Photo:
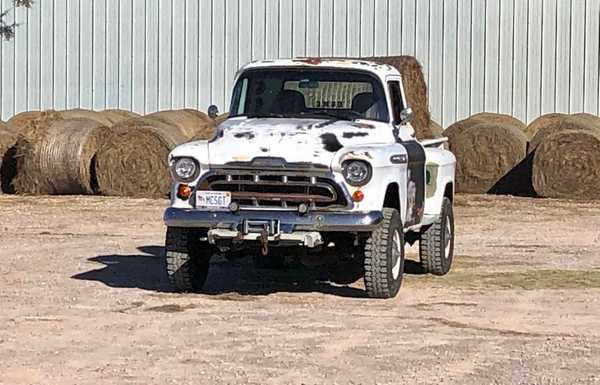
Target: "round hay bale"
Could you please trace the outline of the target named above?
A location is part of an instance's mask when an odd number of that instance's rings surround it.
[[[535,136],[538,131],[544,127],[549,126],[560,126],[561,122],[569,115],[558,113],[551,113],[540,116],[536,119],[527,126],[525,130],[526,135],[531,139]]]
[[[215,135],[217,126],[229,118],[229,113],[224,113],[213,119],[209,119],[211,124],[203,130],[199,132],[193,137],[192,136],[191,141],[206,140],[211,140]]]
[[[14,180],[14,186],[17,193],[38,194],[92,194],[96,192],[97,188],[94,172],[94,158],[98,149],[106,135],[107,127],[94,120],[82,118],[57,119],[49,125],[38,126],[35,130],[20,137],[17,144],[17,174]]]
[[[600,130],[565,130],[548,135],[537,148],[533,161],[533,185],[537,193],[542,197],[581,199],[600,199]]]
[[[108,109],[99,112],[111,121],[114,124],[125,120],[142,117],[140,115],[134,112],[126,110],[118,109]]]
[[[514,127],[525,132],[526,125],[516,118],[508,115],[502,114],[484,112],[473,115],[466,119],[457,122],[448,127],[444,132],[444,136],[451,137],[458,134],[464,130],[470,127],[484,123],[487,123],[497,125]]]
[[[529,144],[528,151],[532,152],[548,137],[556,133],[568,130],[578,130],[591,131],[600,130],[600,125],[596,124],[600,121],[600,119],[592,115],[584,114],[569,115],[564,115],[562,119],[547,120],[545,125],[540,124],[536,133],[530,141]]]
[[[169,192],[171,180],[167,160],[169,152],[177,145],[185,142],[189,139],[177,127],[169,125],[155,119],[143,117],[124,121],[113,126],[110,130],[110,134],[102,147],[98,152],[96,160],[96,174],[100,193],[115,196],[146,197],[166,197]]]
[[[430,139],[435,137],[433,132],[430,131],[430,117],[427,86],[421,65],[415,57],[411,56],[388,56],[384,57],[373,57],[365,59],[381,64],[386,64],[396,68],[402,75],[405,94],[408,103],[415,113],[412,122],[416,135],[417,139]]]
[[[200,111],[189,109],[183,109],[181,110],[170,110],[162,111],[146,115],[147,118],[177,127],[189,140],[197,136],[204,135],[211,130],[214,125],[213,120],[204,113]]]
[[[479,123],[462,129],[451,136],[449,142],[450,150],[455,154],[457,161],[456,179],[457,183],[457,191],[471,193],[488,193],[526,157],[527,139],[523,131],[513,126],[490,123]]]
[[[11,129],[0,127],[0,193],[10,193],[14,192],[11,183],[16,171],[16,167],[14,155],[16,140],[17,142],[17,136]]]
[[[1,120],[0,121],[0,130],[4,130],[5,131],[9,129],[6,123]]]
[[[93,120],[105,126],[110,126],[114,123],[111,119],[100,112],[84,109],[69,109],[71,110],[58,111],[63,119],[70,119],[81,118]]]

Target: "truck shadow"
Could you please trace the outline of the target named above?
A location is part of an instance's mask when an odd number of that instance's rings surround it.
[[[279,292],[317,292],[341,297],[366,298],[364,290],[348,286],[335,285],[321,280],[319,269],[313,269],[295,265],[288,268],[278,269],[256,269],[250,257],[232,261],[217,257],[212,261],[209,276],[202,294],[215,295],[234,293],[245,295],[267,295]],[[100,282],[110,287],[119,288],[137,288],[150,291],[163,292],[172,292],[165,272],[163,250],[163,246],[142,246],[137,248],[141,253],[130,255],[103,255],[91,257],[88,261],[103,264],[101,268],[91,270],[74,275],[72,279]]]

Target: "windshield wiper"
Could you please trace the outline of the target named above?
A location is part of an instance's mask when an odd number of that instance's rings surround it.
[[[330,117],[332,122],[342,120],[346,120],[353,121],[362,118],[362,114],[355,111],[349,110],[351,111],[345,111],[341,113],[337,113],[328,111],[308,112],[302,112],[292,115],[297,115],[303,117],[309,117],[307,116],[316,117]]]

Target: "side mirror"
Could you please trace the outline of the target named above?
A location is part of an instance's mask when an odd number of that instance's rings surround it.
[[[219,114],[219,110],[217,106],[215,105],[210,105],[207,112],[209,117],[212,119],[216,119],[217,118]]]
[[[414,114],[412,108],[408,107],[401,111],[400,116],[400,124],[405,124],[409,123],[412,119]]]

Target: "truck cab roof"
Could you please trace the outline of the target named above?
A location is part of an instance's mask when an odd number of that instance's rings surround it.
[[[394,67],[387,64],[382,64],[360,59],[337,59],[333,58],[329,59],[315,58],[298,58],[294,59],[286,59],[266,60],[254,61],[247,64],[240,69],[240,72],[251,69],[260,69],[277,67],[282,68],[290,67],[291,68],[305,67],[310,68],[333,68],[343,70],[360,70],[369,72],[375,75],[383,81],[390,76],[401,76],[398,70]]]

